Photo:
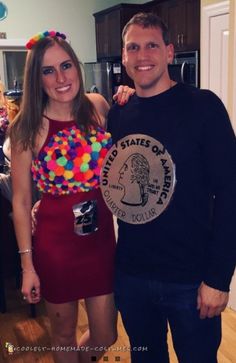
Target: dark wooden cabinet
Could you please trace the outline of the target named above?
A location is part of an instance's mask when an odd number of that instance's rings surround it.
[[[167,1],[169,0],[155,0],[143,4],[143,10],[146,12],[152,12],[156,14],[168,25],[168,6]]]
[[[141,11],[149,12],[151,11],[159,15],[168,26],[170,33],[170,40],[174,45],[176,52],[185,51],[191,51],[200,49],[200,0],[155,0],[140,4],[121,4],[114,6],[93,14],[95,18],[96,36],[97,61],[121,61],[122,51],[122,30],[125,25],[133,15]],[[124,67],[122,67],[121,80],[121,84],[126,84],[133,87],[133,83],[125,71]]]
[[[146,4],[145,5],[145,11],[151,11],[155,13],[160,16],[169,28],[170,36],[170,41],[175,45],[175,51],[183,51],[199,49],[200,47],[200,0],[169,0],[163,1],[152,1]]]
[[[200,0],[185,0],[185,34],[186,38],[184,40],[184,44],[186,44],[186,49],[190,50],[199,49],[200,49]]]
[[[120,58],[122,53],[122,41],[121,36],[123,27],[134,14],[140,11],[151,11],[159,15],[168,26],[170,33],[170,39],[175,47],[175,51],[185,51],[199,49],[200,47],[200,0],[155,0],[142,4],[120,4],[104,10],[97,13],[93,14],[95,18],[96,34],[97,60],[107,60]]]
[[[120,58],[122,53],[122,41],[121,36],[123,27],[134,14],[142,10],[141,5],[135,4],[122,4],[112,7],[100,12],[93,14],[95,18],[96,36],[97,58],[98,61],[103,60],[108,60],[113,59]]]
[[[192,50],[200,48],[200,0],[172,0],[168,2],[168,18],[167,22],[170,32],[170,38],[173,43],[175,47],[176,51],[187,50]]]

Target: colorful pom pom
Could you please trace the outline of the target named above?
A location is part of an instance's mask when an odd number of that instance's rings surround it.
[[[63,195],[80,192],[85,192],[99,187],[100,174],[101,168],[105,155],[112,144],[110,134],[99,128],[97,130],[92,129],[89,134],[85,134],[76,126],[72,126],[58,132],[50,138],[48,143],[39,154],[38,158],[33,161],[32,167],[33,179],[35,180],[40,191],[56,195]]]
[[[26,48],[30,50],[33,46],[41,40],[47,37],[49,37],[53,38],[58,37],[63,39],[66,40],[66,35],[57,31],[52,30],[50,31],[45,31],[37,34],[30,39],[26,44]]]

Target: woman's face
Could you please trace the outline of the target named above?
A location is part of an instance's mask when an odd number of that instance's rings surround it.
[[[77,94],[79,90],[80,85],[78,73],[76,68],[69,55],[57,43],[51,47],[47,49],[44,55],[42,63],[42,80],[43,88],[45,92],[49,98],[49,103],[59,102],[60,103],[71,103]]]

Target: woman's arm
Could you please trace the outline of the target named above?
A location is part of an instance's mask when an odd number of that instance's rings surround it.
[[[15,230],[20,254],[23,277],[22,292],[24,296],[31,303],[35,303],[39,301],[40,297],[40,288],[39,279],[34,269],[32,257],[32,245],[31,222],[32,191],[31,184],[31,170],[32,154],[30,150],[25,151],[21,151],[19,147],[12,147],[11,152],[11,169],[13,193],[13,217]]]

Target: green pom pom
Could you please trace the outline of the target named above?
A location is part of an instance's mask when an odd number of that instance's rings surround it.
[[[94,142],[91,146],[93,151],[99,152],[100,151],[102,147],[100,143],[96,142]]]
[[[82,163],[80,167],[80,171],[82,172],[86,172],[89,168],[89,164],[87,163]]]
[[[65,166],[67,163],[67,159],[63,156],[57,159],[59,160],[56,161],[58,165],[63,166]]]

